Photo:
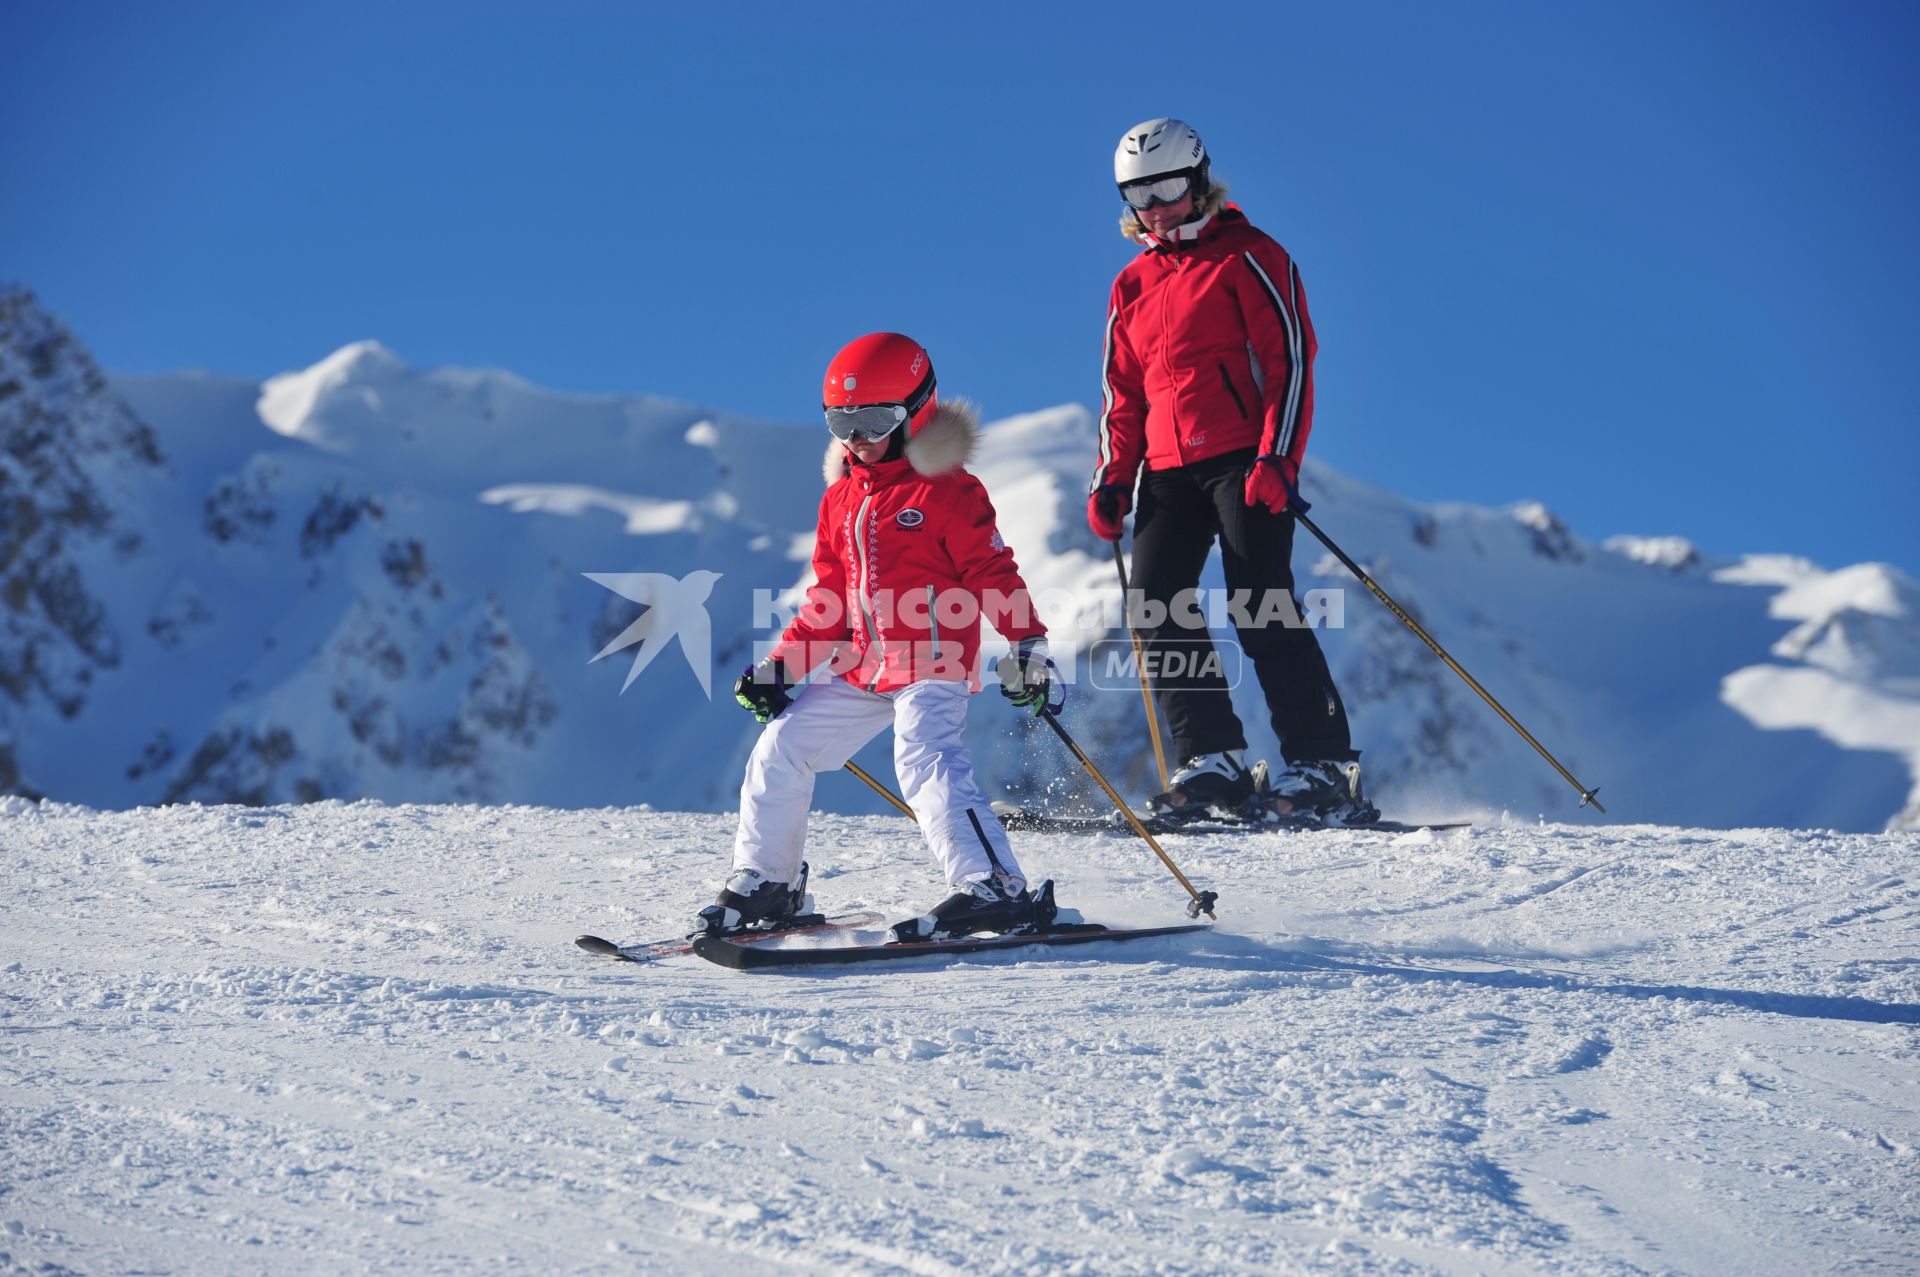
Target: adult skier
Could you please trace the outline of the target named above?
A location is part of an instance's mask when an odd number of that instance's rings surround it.
[[[876,733],[892,725],[898,783],[945,878],[949,894],[925,914],[893,928],[895,939],[922,939],[1045,924],[1052,916],[1050,884],[1033,893],[998,818],[973,777],[970,753],[962,739],[969,696],[976,689],[982,615],[1014,646],[997,668],[1003,695],[1021,708],[1044,713],[1055,684],[1044,632],[982,482],[964,469],[975,445],[977,411],[964,401],[940,402],[930,356],[915,340],[893,332],[859,337],[836,354],[826,372],[822,399],[830,440],[813,559],[816,584],[769,656],[741,675],[734,689],[739,702],[766,725],[747,764],[731,872],[715,903],[699,913],[693,935],[769,928],[807,909],[804,839],[815,775],[842,767]],[[831,674],[793,690],[804,675],[825,663]]]
[[[1239,639],[1257,674],[1287,766],[1271,782],[1279,811],[1328,822],[1370,818],[1344,708],[1313,630],[1300,625],[1257,623],[1268,591],[1285,592],[1291,618],[1293,519],[1287,508],[1312,425],[1315,341],[1299,271],[1283,247],[1253,226],[1210,173],[1210,158],[1196,130],[1180,120],[1159,117],[1129,128],[1114,153],[1115,180],[1126,207],[1120,229],[1144,248],[1112,284],[1106,325],[1098,461],[1088,501],[1088,519],[1097,536],[1118,542],[1135,495],[1132,586],[1144,599],[1168,610],[1141,634],[1151,670],[1178,651],[1189,676],[1154,679],[1157,703],[1167,718],[1180,767],[1149,805],[1158,812],[1240,809],[1254,793],[1244,734],[1204,625],[1186,629],[1194,614],[1171,606],[1182,592],[1196,589],[1210,549],[1219,540],[1228,593],[1252,592]]]

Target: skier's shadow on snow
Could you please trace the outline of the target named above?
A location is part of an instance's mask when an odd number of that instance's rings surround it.
[[[1884,1024],[1920,1024],[1920,1004],[1881,1003],[1868,999],[1738,990],[1674,984],[1641,984],[1593,979],[1567,973],[1523,970],[1510,967],[1481,970],[1382,959],[1364,951],[1350,954],[1316,951],[1335,948],[1338,942],[1303,940],[1291,948],[1232,933],[1215,931],[1198,936],[1178,936],[1140,941],[1122,946],[1089,946],[1106,950],[1096,957],[1083,949],[1045,960],[1122,967],[1210,968],[1235,972],[1272,972],[1278,984],[1284,973],[1331,973],[1399,979],[1411,983],[1461,983],[1496,989],[1540,990],[1715,1004],[1793,1017]],[[872,974],[856,965],[798,967],[770,972],[786,978],[829,980]],[[965,964],[984,970],[1033,962],[1034,956],[1017,948],[988,955],[975,955]],[[950,965],[964,960],[936,954],[902,962],[899,969],[909,970]],[[1492,954],[1471,956],[1473,961],[1502,961]]]
[[[1883,1024],[1920,1024],[1920,1004],[1882,1003],[1870,999],[1741,990],[1674,984],[1642,984],[1588,978],[1572,974],[1514,969],[1475,970],[1386,959],[1364,953],[1348,955],[1264,943],[1253,938],[1216,932],[1206,938],[1205,950],[1190,957],[1224,969],[1246,969],[1250,965],[1292,972],[1325,972],[1398,979],[1411,983],[1464,983],[1489,988],[1601,994],[1642,999],[1658,998],[1730,1006],[1777,1015]],[[1334,942],[1308,941],[1309,946],[1326,947]],[[1499,961],[1490,955],[1474,961]]]

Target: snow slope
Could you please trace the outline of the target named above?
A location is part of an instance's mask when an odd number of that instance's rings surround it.
[[[0,1272],[84,1274],[818,1272],[865,1274],[1910,1273],[1920,1266],[1920,836],[1510,824],[1449,836],[1345,833],[1167,840],[1186,872],[1222,893],[1219,929],[1200,938],[797,976],[734,974],[687,957],[643,968],[588,957],[569,943],[583,929],[636,939],[672,932],[721,875],[729,822],[712,813],[320,803],[291,808],[183,807],[115,813],[0,798]],[[812,837],[820,904],[904,913],[937,885],[912,830],[899,818],[819,816]],[[1184,897],[1142,847],[1116,837],[1027,837],[1024,858],[1060,879],[1063,901],[1112,920],[1176,920]]]
[[[200,373],[111,379],[24,290],[0,288],[0,497],[39,521],[27,534],[0,527],[0,779],[0,790],[110,807],[173,801],[269,803],[319,798],[727,808],[756,729],[723,690],[775,626],[754,605],[755,591],[792,598],[806,576],[824,432],[644,397],[559,395],[502,372],[416,368],[369,341],[261,385]],[[1717,559],[1673,537],[1583,538],[1537,502],[1502,510],[1414,503],[1310,463],[1305,482],[1318,521],[1625,820],[1692,825],[1877,829],[1920,825],[1920,586],[1886,564],[1827,570],[1780,554]],[[1506,811],[1580,821],[1575,794],[1318,545],[1302,535],[1295,557],[1302,588],[1341,591],[1345,626],[1324,636],[1375,795],[1392,814],[1433,817]],[[1029,579],[1055,601],[1056,646],[1070,653],[1119,634],[1116,576],[1081,513],[1094,436],[1086,410],[1070,406],[991,422],[977,462]],[[720,573],[711,595],[714,701],[674,649],[622,692],[630,657],[590,660],[649,610],[596,584],[596,575]],[[1012,795],[1086,804],[1094,798],[1048,735],[983,705],[969,735],[989,784]],[[1156,786],[1137,694],[1081,687],[1068,713],[1108,769],[1138,794]],[[1236,693],[1256,755],[1278,756],[1251,678]],[[820,801],[851,813],[882,808],[859,786],[826,785]],[[888,770],[884,740],[861,756],[870,771]]]

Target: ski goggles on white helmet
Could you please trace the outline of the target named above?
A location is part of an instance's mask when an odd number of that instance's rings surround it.
[[[1192,175],[1189,171],[1177,174],[1125,183],[1118,188],[1127,206],[1137,211],[1143,211],[1156,206],[1174,204],[1187,195],[1192,187]]]
[[[827,406],[824,411],[827,426],[834,437],[844,442],[877,440],[887,437],[909,418],[907,407],[899,402],[839,407]]]

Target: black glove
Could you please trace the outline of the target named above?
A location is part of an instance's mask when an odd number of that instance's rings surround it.
[[[1001,658],[996,667],[1001,683],[1002,694],[1014,705],[1031,710],[1036,716],[1049,711],[1049,697],[1056,685],[1056,671],[1048,657],[1047,643],[1043,636],[1019,641],[1012,652]],[[1064,688],[1061,688],[1051,712],[1057,713],[1064,705]]]
[[[779,660],[770,657],[744,671],[733,687],[738,704],[753,714],[758,722],[765,724],[785,710],[794,700],[788,691],[792,685],[787,672]]]

